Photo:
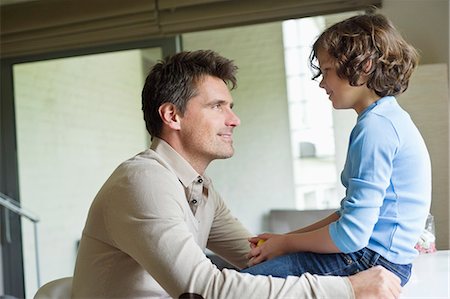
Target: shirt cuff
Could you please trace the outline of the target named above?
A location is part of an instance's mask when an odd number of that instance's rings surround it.
[[[322,287],[322,292],[323,298],[344,298],[355,299],[355,295],[350,281],[347,277],[329,276],[322,276],[314,275],[317,279]]]

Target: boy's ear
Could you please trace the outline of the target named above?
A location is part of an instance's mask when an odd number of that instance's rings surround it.
[[[169,127],[174,130],[180,130],[180,118],[179,113],[175,105],[171,103],[164,103],[159,107],[158,111],[161,118],[164,124],[165,124]]]
[[[372,60],[368,60],[365,64],[364,66],[364,70],[363,68],[365,74],[368,74],[372,68],[373,62]]]
[[[372,60],[368,60],[364,65],[363,68],[363,72],[360,76],[358,80],[358,83],[361,84],[366,84],[368,79],[368,76],[371,70],[373,65],[373,61]]]

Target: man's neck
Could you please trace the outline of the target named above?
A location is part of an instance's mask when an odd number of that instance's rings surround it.
[[[161,136],[163,137],[158,137],[163,140],[171,146],[181,157],[187,161],[198,174],[203,175],[204,175],[206,169],[211,161],[205,161],[205,159],[200,159],[195,157],[195,155],[191,155],[179,141],[179,140],[175,138],[171,138],[166,136]]]

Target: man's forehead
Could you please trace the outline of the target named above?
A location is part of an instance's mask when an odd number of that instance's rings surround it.
[[[197,88],[195,94],[189,99],[188,104],[192,102],[193,103],[198,103],[204,105],[222,104],[223,105],[233,105],[233,99],[229,90],[227,87],[219,88],[217,86],[213,86],[205,84],[201,87]]]

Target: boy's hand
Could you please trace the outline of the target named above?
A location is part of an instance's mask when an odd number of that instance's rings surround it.
[[[252,266],[262,262],[269,259],[282,255],[286,253],[285,246],[284,246],[287,235],[282,235],[265,233],[249,239],[251,249],[247,256],[249,260],[248,266]]]

